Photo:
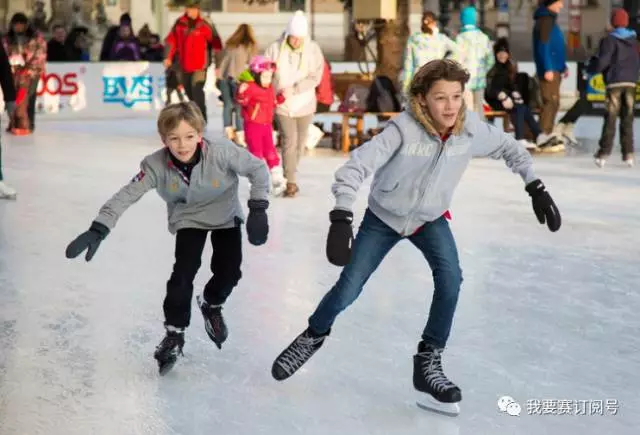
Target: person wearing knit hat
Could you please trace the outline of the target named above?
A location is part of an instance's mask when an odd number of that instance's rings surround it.
[[[540,126],[544,135],[554,136],[554,128],[555,120],[560,104],[560,86],[563,75],[566,79],[568,73],[564,35],[557,22],[558,14],[563,7],[563,0],[544,0],[534,13],[533,46],[536,74],[540,83],[540,90],[543,102],[540,115]],[[556,151],[564,151],[564,145],[556,147]],[[543,139],[543,143],[553,143],[548,141]]]
[[[324,67],[324,57],[318,44],[309,38],[309,26],[306,16],[303,11],[297,11],[293,15],[281,37],[270,45],[265,52],[266,57],[276,62],[277,68],[274,78],[274,86],[276,93],[284,96],[284,103],[277,107],[276,112],[283,148],[282,165],[287,184],[284,197],[294,197],[299,191],[296,176],[298,164],[307,139],[313,116],[317,109],[316,88],[321,83]]]
[[[629,24],[629,17],[626,11],[622,9],[615,9],[611,16],[611,24],[614,29],[600,42],[598,53],[589,61],[588,72],[592,74],[603,74],[606,87],[606,92],[604,122],[598,151],[594,155],[596,165],[600,167],[604,166],[613,149],[617,120],[620,116],[620,136],[622,159],[629,167],[634,165],[634,136],[633,132],[636,85],[640,71],[640,56],[636,32],[627,28]]]
[[[462,10],[460,16],[462,27],[460,32],[457,36],[455,41],[461,54],[462,63],[470,74],[470,79],[465,89],[464,94],[465,102],[468,108],[475,111],[482,118],[484,118],[484,100],[483,96],[486,85],[486,76],[488,72],[494,64],[494,57],[492,51],[491,42],[488,36],[481,31],[477,26],[477,9],[473,6],[468,6]]]

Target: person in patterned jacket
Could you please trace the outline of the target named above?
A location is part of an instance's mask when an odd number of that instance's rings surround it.
[[[462,26],[461,31],[456,38],[456,42],[462,54],[464,60],[463,64],[470,74],[470,78],[464,95],[466,104],[468,108],[473,110],[479,114],[481,118],[484,118],[483,104],[483,96],[486,85],[486,75],[494,63],[493,49],[489,37],[482,32],[477,26],[477,9],[473,6],[468,6],[461,11],[460,18]]]
[[[34,124],[34,119],[30,119],[28,108],[30,99],[35,95],[40,77],[44,71],[47,55],[47,44],[42,34],[35,29],[29,22],[28,18],[22,13],[16,13],[10,21],[9,30],[2,40],[3,45],[8,57],[12,70],[16,91],[16,109],[10,123],[8,131],[16,135],[26,135],[31,134]]]

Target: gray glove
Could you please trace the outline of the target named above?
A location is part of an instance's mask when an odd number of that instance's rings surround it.
[[[10,118],[11,117],[12,117],[16,109],[16,105],[15,101],[8,101],[10,102],[5,102],[5,109]]]

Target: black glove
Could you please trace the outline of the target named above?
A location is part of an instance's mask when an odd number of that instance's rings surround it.
[[[269,229],[268,222],[268,218],[266,213],[269,203],[267,200],[248,200],[249,213],[246,224],[246,228],[249,242],[254,245],[258,246],[266,243]]]
[[[331,223],[327,239],[326,250],[327,257],[330,263],[339,266],[344,266],[348,264],[350,260],[353,237],[353,231],[352,227],[353,217],[353,213],[349,211],[335,209],[331,211],[329,215]]]
[[[87,262],[93,258],[100,244],[110,232],[109,228],[102,224],[94,221],[91,225],[89,230],[81,234],[68,245],[66,251],[66,258],[75,258],[79,255],[86,249],[88,250],[85,258]]]
[[[553,232],[557,231],[561,225],[561,218],[560,213],[556,205],[543,184],[539,179],[527,184],[526,189],[532,199],[532,205],[537,218],[541,225],[546,222],[549,229]]]

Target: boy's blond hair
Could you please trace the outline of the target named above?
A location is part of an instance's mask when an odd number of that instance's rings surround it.
[[[177,128],[181,121],[184,121],[196,130],[200,134],[204,131],[205,123],[204,117],[196,104],[192,102],[183,102],[169,105],[162,109],[157,120],[157,126],[158,132],[163,139],[173,130]]]

